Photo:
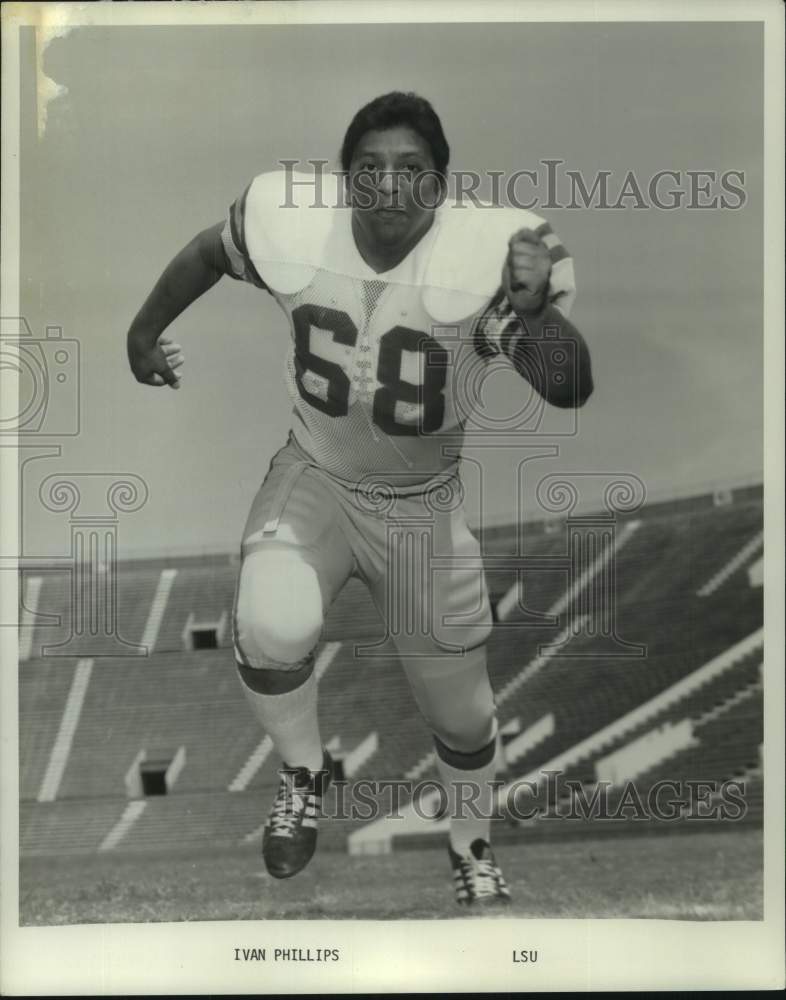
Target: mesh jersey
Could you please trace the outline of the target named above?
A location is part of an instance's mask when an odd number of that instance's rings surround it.
[[[289,319],[292,341],[286,364],[287,389],[293,402],[292,431],[299,445],[326,471],[353,484],[384,479],[398,487],[414,486],[452,468],[458,459],[465,424],[476,403],[477,370],[492,355],[513,358],[517,336],[525,335],[498,283],[509,236],[524,225],[535,229],[549,248],[552,262],[549,297],[566,315],[575,294],[572,260],[546,222],[531,213],[511,209],[497,239],[491,244],[497,251],[479,280],[472,259],[478,248],[478,223],[487,224],[474,213],[475,229],[465,224],[449,202],[436,211],[433,225],[408,256],[393,269],[377,275],[362,259],[353,240],[350,209],[281,205],[283,189],[277,174],[259,176],[232,206],[222,237],[231,275],[271,292]]]

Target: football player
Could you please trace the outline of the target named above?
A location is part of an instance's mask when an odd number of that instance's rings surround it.
[[[440,120],[427,100],[397,91],[377,98],[355,114],[340,149],[347,204],[316,203],[314,178],[281,170],[257,176],[231,207],[227,219],[199,233],[170,263],[129,328],[128,359],[138,382],[179,388],[183,352],[161,334],[180,312],[225,275],[251,283],[274,297],[289,321],[292,339],[285,375],[293,406],[289,439],[274,457],[246,521],[234,614],[236,665],[250,705],[284,762],[282,779],[265,828],[262,851],[269,872],[278,879],[295,875],[315,851],[320,802],[331,779],[331,761],[319,734],[314,654],[330,604],[351,575],[363,579],[384,619],[421,713],[432,732],[450,814],[449,853],[458,903],[507,902],[510,893],[489,845],[497,739],[495,703],[486,668],[485,645],[492,623],[477,541],[466,524],[458,471],[462,434],[472,409],[476,370],[492,358],[510,364],[552,406],[580,407],[593,390],[588,349],[568,315],[575,291],[571,258],[546,221],[526,211],[457,203],[445,198],[449,150]],[[470,809],[461,807],[460,783],[475,790]]]

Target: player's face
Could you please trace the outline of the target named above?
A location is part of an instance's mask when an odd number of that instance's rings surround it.
[[[353,215],[365,238],[383,247],[413,245],[428,229],[433,219],[434,208],[438,205],[441,192],[439,179],[434,172],[434,163],[427,143],[414,131],[404,126],[367,132],[357,144],[350,165],[348,183]]]

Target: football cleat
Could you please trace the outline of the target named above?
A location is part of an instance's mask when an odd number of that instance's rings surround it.
[[[321,809],[322,798],[330,783],[332,775],[332,759],[325,749],[322,770],[314,772],[305,767],[291,767],[285,764],[280,772],[282,776],[276,796],[264,829],[262,845],[263,858],[268,871],[275,879],[291,878],[305,867],[314,854],[317,838],[317,822]]]
[[[479,838],[471,843],[468,854],[458,854],[450,846],[449,850],[454,876],[454,887],[458,904],[466,906],[475,905],[510,904],[510,894],[506,883],[489,845],[485,840]]]

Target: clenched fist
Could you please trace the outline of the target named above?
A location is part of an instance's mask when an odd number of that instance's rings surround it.
[[[502,285],[509,301],[517,313],[539,312],[546,302],[549,280],[551,272],[551,261],[548,249],[533,230],[525,228],[515,233],[509,241],[508,253],[502,272]]]
[[[162,335],[151,349],[131,336],[128,342],[128,353],[130,366],[138,382],[155,386],[169,385],[175,389],[179,389],[182,376],[181,370],[184,360],[181,347]]]

